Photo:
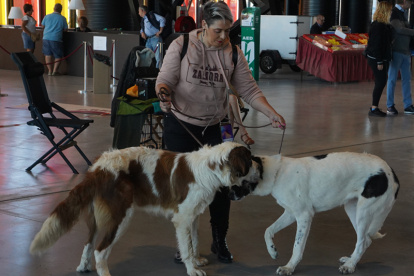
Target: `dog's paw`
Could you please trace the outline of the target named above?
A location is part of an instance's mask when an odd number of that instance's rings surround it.
[[[278,268],[276,272],[277,275],[292,275],[292,274],[294,270],[294,269],[284,266],[282,266]]]
[[[202,270],[194,268],[193,270],[189,271],[187,271],[187,274],[190,276],[207,276],[207,274]]]
[[[207,265],[209,262],[206,258],[202,257],[198,257],[197,259],[196,257],[196,263],[198,267],[199,265],[199,267]]]
[[[76,271],[80,273],[85,273],[92,272],[93,270],[92,264],[88,263],[84,264],[80,264],[77,268]]]
[[[350,258],[351,257],[345,257],[347,256],[340,258],[339,261],[342,265],[343,264],[347,262]]]
[[[355,267],[353,267],[349,266],[343,265],[339,267],[339,272],[342,274],[349,274],[354,273],[355,269]]]
[[[267,247],[269,255],[272,257],[270,258],[277,259],[279,255],[277,250],[275,246],[273,245]]]

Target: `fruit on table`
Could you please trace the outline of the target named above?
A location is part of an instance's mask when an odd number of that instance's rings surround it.
[[[368,40],[366,39],[359,39],[359,42],[362,44],[367,44]]]
[[[333,39],[329,39],[328,42],[329,42],[333,45],[341,45],[340,42],[336,41],[338,40]]]

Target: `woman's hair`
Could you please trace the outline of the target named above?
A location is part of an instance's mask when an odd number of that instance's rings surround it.
[[[204,5],[203,10],[203,18],[206,22],[209,27],[212,23],[213,25],[216,20],[224,20],[222,21],[229,20],[232,24],[233,22],[233,16],[228,6],[225,2],[221,1],[215,2],[209,1]]]
[[[373,16],[373,21],[375,21],[388,24],[390,21],[390,16],[392,8],[392,4],[388,3],[390,2],[383,1],[378,3],[376,10]]]
[[[25,14],[26,13],[30,11],[33,10],[33,6],[30,4],[24,4],[23,9]]]
[[[80,24],[79,22],[79,27],[86,28],[88,24],[88,19],[84,16],[83,16],[79,17]]]

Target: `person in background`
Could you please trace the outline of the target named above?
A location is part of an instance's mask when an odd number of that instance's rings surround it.
[[[75,29],[76,32],[91,32],[91,29],[87,27],[88,23],[88,19],[84,16],[82,16],[78,18],[78,26],[80,26]]]
[[[325,22],[325,17],[323,15],[319,14],[317,17],[317,21],[313,24],[310,30],[310,34],[322,34],[324,22]]]
[[[62,9],[62,5],[58,3],[54,5],[54,12],[45,16],[42,22],[42,27],[44,28],[43,39],[43,46],[42,50],[44,55],[45,55],[46,63],[52,63],[54,60],[56,63],[47,65],[48,69],[48,75],[59,76],[60,74],[58,71],[61,62],[60,61],[63,56],[63,42],[62,40],[63,32],[66,32],[68,28],[67,21],[65,17],[61,15]]]
[[[202,28],[190,32],[186,54],[181,61],[181,52],[183,48],[184,40],[183,35],[174,40],[169,47],[156,82],[156,95],[161,99],[160,106],[164,113],[164,129],[163,136],[167,150],[175,152],[189,152],[198,150],[200,146],[182,124],[199,140],[201,144],[213,146],[222,143],[220,122],[228,114],[228,93],[231,83],[240,97],[256,110],[262,113],[267,117],[274,128],[286,129],[285,119],[273,109],[267,101],[253,77],[243,52],[236,46],[239,55],[236,67],[232,61],[233,49],[229,37],[230,30],[233,24],[233,16],[227,4],[222,1],[214,2],[210,1],[204,5],[202,15]],[[226,237],[229,224],[230,202],[228,195],[228,189],[223,188],[221,191],[217,192],[209,207],[210,212],[213,241],[211,245],[211,251],[218,256],[218,261],[231,264],[233,257],[227,246]],[[174,260],[179,263],[188,258],[187,254],[182,256],[178,251]],[[175,108],[171,110],[172,103]]]
[[[148,7],[142,4],[139,8],[139,14],[142,19],[141,22],[141,36],[146,42],[145,47],[149,48],[155,52],[156,64],[156,68],[159,68],[160,52],[159,54],[158,43],[163,41],[160,35],[163,31],[166,22],[165,18],[159,15],[152,12],[148,12]]]
[[[390,22],[392,4],[384,1],[379,3],[373,17],[373,21],[370,27],[368,44],[365,52],[368,63],[372,69],[375,77],[375,84],[372,99],[372,104],[368,114],[369,116],[384,117],[388,115],[379,109],[378,106],[382,93],[387,82],[389,63],[392,58],[392,49],[393,31]]]
[[[34,53],[35,47],[35,41],[37,40],[36,29],[36,21],[32,16],[33,10],[33,6],[30,4],[24,4],[23,9],[25,14],[22,19],[22,36],[24,47],[28,52],[30,52]]]
[[[414,30],[409,28],[409,24],[405,16],[405,10],[407,10],[411,7],[412,1],[410,0],[396,0],[396,4],[391,13],[391,26],[395,28],[396,36],[392,47],[393,55],[392,60],[389,65],[387,88],[387,114],[393,115],[397,115],[398,113],[394,103],[394,94],[399,70],[401,72],[403,100],[404,106],[404,113],[409,114],[414,114],[414,106],[412,105],[411,88],[411,73],[410,66],[411,60],[410,41],[414,35]]]

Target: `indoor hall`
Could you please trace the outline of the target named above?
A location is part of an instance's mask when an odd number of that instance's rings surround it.
[[[306,74],[294,73],[287,66],[271,75],[261,74],[258,84],[272,106],[285,118],[287,125],[281,152],[283,156],[294,157],[314,156],[334,152],[366,152],[381,157],[394,169],[400,181],[401,187],[398,198],[381,231],[387,234],[382,240],[374,240],[357,265],[354,275],[411,275],[414,267],[412,260],[414,256],[413,242],[414,226],[413,151],[414,116],[401,114],[382,118],[368,116],[374,82],[353,82],[334,84]],[[88,167],[73,147],[63,152],[81,174],[75,176],[59,155],[53,157],[46,166],[38,165],[30,173],[24,170],[51,146],[49,142],[33,127],[25,125],[31,119],[29,110],[12,108],[27,103],[20,72],[12,70],[0,70],[0,81],[1,93],[9,96],[0,98],[0,126],[20,125],[0,128],[0,267],[1,275],[83,275],[76,272],[88,234],[85,223],[81,220],[70,233],[64,236],[40,258],[29,254],[30,243],[54,207],[68,195],[68,191],[82,180]],[[200,254],[209,260],[210,264],[203,268],[209,275],[229,276],[236,275],[273,275],[278,266],[287,264],[291,256],[296,230],[295,223],[275,235],[274,242],[281,256],[276,260],[271,259],[267,251],[263,236],[265,231],[283,212],[272,197],[247,196],[243,201],[232,202],[227,242],[234,259],[232,264],[221,264],[209,249],[212,242],[209,211],[205,211],[200,220]],[[111,275],[186,275],[185,266],[173,263],[176,248],[175,232],[172,222],[137,210],[127,231],[114,247],[108,261]],[[339,208],[316,214],[313,221],[303,258],[293,275],[338,275],[339,258],[350,255],[355,248],[356,234],[343,208]],[[58,103],[110,108],[112,94],[79,94],[77,90],[83,88],[83,78],[71,76],[56,77],[44,75],[50,99]],[[113,130],[109,125],[109,116],[79,114],[80,118],[89,118],[95,121],[76,140],[89,159],[93,160],[112,146]],[[256,142],[251,148],[253,155],[278,155],[283,131],[268,127],[258,129],[249,129],[249,134]],[[245,125],[265,125],[269,119],[248,107],[250,111],[245,121]],[[401,82],[398,80],[395,100],[397,109],[402,105]],[[380,108],[385,109],[385,95],[380,100]],[[96,270],[86,275],[97,275]]]

